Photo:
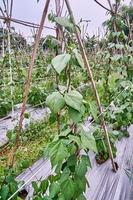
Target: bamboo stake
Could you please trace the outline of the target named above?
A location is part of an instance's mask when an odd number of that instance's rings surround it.
[[[60,8],[61,10],[60,2],[61,4],[60,0],[55,0],[56,14],[57,18],[58,17],[62,16],[60,14]],[[56,38],[59,42],[61,38],[61,28],[59,24],[56,24]],[[60,122],[61,124],[60,120],[60,116],[61,118],[60,113],[59,111],[57,114],[57,126],[58,134],[60,134]],[[59,76],[56,72],[56,81],[57,89],[59,89]],[[56,51],[56,55],[58,55],[60,53],[60,49],[57,49]]]
[[[11,37],[10,28],[10,24],[7,31],[8,37],[8,52],[9,56],[8,54],[9,59],[10,73],[10,89],[11,97],[12,111],[12,119],[14,115],[14,109],[13,94],[13,89],[14,91],[13,84],[13,75],[12,70],[11,55]]]
[[[102,3],[96,0],[94,0],[97,4],[107,11],[110,12],[111,12],[113,11],[109,9],[102,4],[100,4]]]
[[[4,36],[5,32],[4,31],[4,27],[1,29],[3,29],[3,33],[2,46],[2,56],[4,59],[5,53],[5,40]]]
[[[115,172],[117,171],[116,166],[114,161],[113,156],[112,150],[110,142],[107,128],[105,122],[103,113],[101,105],[100,100],[96,86],[93,76],[88,60],[85,48],[82,41],[79,31],[77,28],[74,17],[69,1],[70,0],[65,0],[68,11],[74,26],[75,33],[78,40],[78,41],[82,55],[84,62],[84,64],[87,70],[89,76],[91,80],[92,85],[94,93],[96,98],[97,104],[100,114],[101,118],[100,116],[101,124],[102,126],[104,131],[106,140],[109,153],[109,154],[111,161],[114,173]]]
[[[111,3],[110,0],[107,0],[110,7],[111,12],[114,13],[114,11]]]
[[[3,35],[2,44],[2,56],[4,60],[5,52],[5,38],[4,33],[5,35],[4,27],[3,25],[3,29],[2,27],[3,31]],[[6,89],[5,84],[5,78],[4,67],[3,69],[3,84],[4,92],[4,97],[5,95],[5,91],[6,91],[5,87]]]
[[[45,4],[39,28],[37,32],[37,33],[34,46],[33,49],[31,59],[31,61],[29,65],[27,77],[27,81],[26,81],[24,89],[23,98],[22,106],[20,116],[18,128],[16,135],[16,141],[15,145],[11,150],[8,161],[8,166],[12,167],[14,164],[15,153],[18,147],[20,139],[20,134],[22,130],[23,123],[24,117],[24,113],[26,109],[26,105],[28,96],[31,83],[32,79],[32,73],[36,56],[37,52],[37,51],[39,44],[40,39],[43,28],[43,27],[47,14],[50,1],[51,0],[47,0]]]
[[[14,116],[14,108],[13,93],[14,93],[13,80],[12,66],[11,57],[11,30],[10,28],[11,22],[9,16],[9,9],[8,5],[9,7],[8,2],[9,4],[8,0],[7,1],[7,10],[5,10],[7,17],[8,19],[9,17],[9,20],[6,21],[7,29],[7,36],[8,48],[8,52],[9,62],[10,70],[9,68],[10,72],[10,90],[11,96],[12,112],[12,119]],[[7,166],[10,166],[10,155],[12,159],[12,152],[11,150],[11,154],[9,153],[7,161]]]
[[[12,69],[11,54],[11,32],[10,28],[11,24],[10,17],[8,21],[6,21],[7,29],[7,35],[8,49],[9,66],[10,68],[10,90],[11,98],[12,112],[12,119],[14,116],[14,106],[13,95],[14,91],[13,82],[13,74]],[[9,16],[9,12],[8,8],[9,10],[8,5],[9,7],[8,3],[9,3],[7,0],[7,10],[5,11],[7,15],[8,18]]]
[[[11,18],[5,16],[0,6],[0,10],[3,16],[0,16],[0,19],[4,20],[5,22],[10,20],[11,21],[14,23],[15,23],[25,26],[33,28],[39,28],[39,25],[34,23],[21,20],[17,19],[11,17]],[[50,27],[46,26],[43,27],[51,30],[54,30],[55,32],[55,28]]]
[[[35,43],[32,54],[31,61],[29,66],[27,79],[24,90],[23,99],[22,107],[20,117],[19,124],[19,128],[17,136],[17,140],[19,141],[20,131],[21,133],[23,121],[24,117],[24,113],[26,108],[27,99],[29,92],[30,85],[32,80],[32,73],[33,69],[36,56],[38,47],[39,46],[39,42],[43,28],[44,24],[46,18],[49,5],[50,1],[51,0],[47,0],[44,8],[40,24],[38,31],[36,36]]]

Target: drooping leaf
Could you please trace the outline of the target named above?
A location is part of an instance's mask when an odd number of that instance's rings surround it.
[[[69,31],[73,31],[73,25],[70,20],[66,17],[55,17],[55,22],[64,27]]]
[[[77,175],[78,176],[81,178],[84,177],[87,171],[88,167],[91,167],[91,165],[90,161],[89,156],[87,156],[83,155],[78,163],[76,167],[75,172]]]
[[[60,74],[66,67],[70,60],[71,56],[70,54],[62,54],[57,56],[53,59],[52,60],[52,65],[58,74]]]
[[[76,144],[80,147],[81,146],[81,142],[79,137],[74,135],[69,135],[69,141],[71,142],[73,142],[78,143]]]
[[[81,55],[78,51],[79,50],[75,49],[73,51],[77,60],[79,65],[84,69],[84,62]]]
[[[69,117],[73,120],[73,122],[77,123],[81,120],[82,114],[78,111],[70,107],[68,110]]]
[[[46,103],[49,107],[54,113],[58,113],[65,105],[65,101],[64,100],[63,95],[62,95],[58,92],[53,92],[53,93],[49,95],[46,99]]]
[[[72,90],[74,91],[71,91],[65,94],[64,98],[67,105],[76,110],[80,112],[83,101],[83,97],[79,92]]]
[[[74,178],[74,182],[75,190],[74,199],[76,199],[82,194],[85,192],[86,188],[87,181],[85,176],[81,177],[80,177],[75,174]]]
[[[33,181],[32,184],[33,189],[34,187],[34,192],[37,193],[39,189],[38,186],[37,182]]]
[[[97,153],[97,151],[96,142],[94,137],[91,133],[90,135],[90,132],[86,132],[86,131],[82,129],[80,133],[81,137],[81,144],[82,148],[87,150],[88,149],[93,151]]]
[[[48,180],[43,180],[40,185],[40,187],[43,192],[44,193],[45,193],[48,187]]]
[[[85,108],[84,105],[82,105],[80,111],[80,112],[70,107],[68,110],[69,117],[73,120],[73,122],[77,123],[80,122],[80,121],[82,117],[85,112]]]
[[[90,109],[90,111],[92,115],[93,116],[95,121],[97,120],[98,116],[98,109],[96,103],[93,101],[89,103]]]
[[[49,193],[51,198],[53,198],[59,193],[60,189],[59,183],[55,182],[51,183],[51,184],[49,188]]]
[[[68,157],[69,157],[69,153],[68,153],[66,145],[61,141],[58,141],[56,145],[52,148],[51,157],[51,162],[53,167],[57,165],[61,165],[64,159]]]
[[[62,190],[62,193],[65,198],[65,200],[71,200],[74,194],[75,190],[74,183],[72,179],[70,178],[67,179],[67,180],[63,182],[61,186]]]
[[[77,158],[75,154],[73,155],[72,155],[68,158],[67,165],[68,167],[73,166],[75,166],[77,161]]]
[[[59,184],[61,184],[69,178],[70,172],[70,170],[67,166],[63,171],[59,180]]]

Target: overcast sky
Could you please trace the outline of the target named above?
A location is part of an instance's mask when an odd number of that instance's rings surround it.
[[[102,23],[107,19],[106,11],[95,3],[94,0],[69,0],[71,4],[74,14],[75,18],[77,22],[82,18],[83,19],[90,20],[88,31],[90,35],[95,34],[98,32],[98,27],[102,28],[101,27]],[[39,23],[44,5],[46,1],[47,0],[40,0],[38,4],[37,1],[38,0],[14,0],[13,11],[13,17],[19,19],[28,21],[36,23]],[[18,30],[26,36],[30,36],[31,34],[31,29],[23,26],[16,25],[16,29],[18,32]],[[55,9],[54,2],[54,0],[51,0],[50,6],[49,8],[49,12]],[[107,0],[100,0],[101,3],[108,7]],[[43,33],[46,34],[52,34],[53,32],[54,31],[44,30]],[[48,22],[48,19],[45,24],[45,25],[52,26],[52,24]],[[124,2],[125,4],[129,4],[130,0],[125,0]],[[2,4],[2,0],[0,0],[0,4]]]

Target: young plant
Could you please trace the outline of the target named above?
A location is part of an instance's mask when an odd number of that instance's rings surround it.
[[[62,123],[60,133],[54,139],[47,147],[44,155],[50,158],[52,169],[54,169],[54,173],[51,175],[39,185],[35,183],[33,184],[34,190],[34,199],[40,198],[41,199],[61,199],[65,200],[80,199],[85,199],[84,193],[86,189],[86,185],[88,185],[88,181],[85,176],[88,170],[91,166],[90,160],[87,152],[90,150],[97,152],[96,144],[94,136],[90,132],[85,131],[81,124],[85,110],[84,102],[83,97],[77,90],[71,89],[70,74],[67,77],[69,84],[65,86],[60,87],[46,98],[46,103],[51,110],[52,114],[56,115],[59,112],[62,119],[63,115],[68,119],[66,123]],[[59,78],[62,77],[63,72],[71,63],[72,58],[71,54],[62,54],[55,57],[52,61],[52,65],[55,71],[59,74]],[[80,55],[77,51],[78,57]]]

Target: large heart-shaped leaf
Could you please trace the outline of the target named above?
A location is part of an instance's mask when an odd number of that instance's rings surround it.
[[[58,92],[53,92],[53,93],[49,95],[46,99],[46,103],[49,107],[54,113],[57,113],[64,107],[65,103],[63,96]]]
[[[74,91],[71,91],[65,94],[64,98],[67,105],[76,110],[80,112],[81,111],[81,107],[83,102],[83,97],[79,92],[72,90]]]
[[[63,54],[56,56],[52,61],[52,65],[58,74],[59,74],[65,69],[67,65],[70,60],[71,56],[70,54]]]
[[[56,22],[60,25],[64,27],[69,31],[73,31],[73,25],[69,19],[65,17],[55,17],[55,22]]]

